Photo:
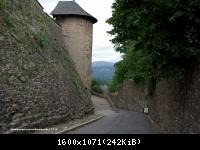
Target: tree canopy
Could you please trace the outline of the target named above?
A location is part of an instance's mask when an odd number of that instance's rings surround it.
[[[115,90],[124,79],[132,79],[145,85],[152,87],[158,80],[173,77],[180,78],[195,61],[199,57],[200,53],[200,5],[199,0],[188,0],[186,1],[180,0],[115,0],[112,7],[113,11],[112,17],[106,21],[113,26],[113,30],[107,32],[115,37],[111,40],[115,45],[116,50],[124,54],[123,59],[115,65],[116,69],[115,75],[110,87],[111,90]]]

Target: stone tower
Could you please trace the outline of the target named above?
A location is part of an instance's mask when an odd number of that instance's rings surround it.
[[[65,40],[65,44],[75,64],[77,70],[86,88],[89,90],[91,85],[91,66],[92,52],[93,30],[93,24],[97,22],[97,19],[92,16],[85,11],[74,1],[60,1],[57,5],[55,9],[51,13],[56,20],[57,23],[61,25],[63,32],[63,33]]]

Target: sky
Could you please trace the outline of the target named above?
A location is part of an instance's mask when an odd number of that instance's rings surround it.
[[[112,16],[112,9],[111,7],[114,0],[75,0],[83,9],[93,16],[98,19],[98,23],[94,24],[93,39],[93,50],[92,61],[105,61],[116,62],[120,60],[121,60],[121,54],[117,52],[114,49],[114,45],[109,41],[113,38],[106,32],[112,29],[112,26],[107,24],[105,21]],[[59,1],[67,1],[65,0],[38,0],[44,8],[44,11],[50,14],[53,9],[54,9],[58,2]]]

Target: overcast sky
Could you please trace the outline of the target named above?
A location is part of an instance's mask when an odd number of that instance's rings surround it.
[[[109,61],[116,62],[120,60],[121,58],[121,54],[115,52],[113,44],[109,41],[112,38],[106,32],[110,30],[112,27],[106,23],[105,22],[106,20],[112,16],[112,11],[111,7],[114,0],[76,0],[76,1],[82,8],[93,16],[98,19],[98,24],[97,22],[94,26],[93,48],[93,60],[91,61]],[[49,14],[55,7],[58,2],[59,1],[65,1],[67,0],[39,0],[40,4],[41,3],[44,8],[45,12],[47,12]]]

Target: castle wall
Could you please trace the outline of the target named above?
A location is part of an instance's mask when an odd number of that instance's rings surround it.
[[[75,64],[77,70],[84,84],[87,89],[90,89],[91,83],[91,69],[92,49],[92,43],[93,27],[93,23],[90,21],[80,17],[76,17],[75,16],[71,17],[66,17],[56,21],[58,21],[58,22],[62,27],[65,40],[65,44]]]
[[[138,86],[134,81],[130,80],[125,80],[127,81],[124,81],[120,89],[114,93],[109,94],[109,96],[116,107],[118,108],[130,110],[130,111],[143,112],[143,107],[144,109],[147,105],[147,102],[145,94],[145,90],[141,87]]]
[[[200,102],[200,59],[198,61],[188,72],[182,79],[178,79],[172,78],[164,80],[157,82],[155,91],[152,97],[146,97],[145,90],[146,89],[142,88],[133,81],[129,80],[124,82],[121,88],[115,93],[110,94],[110,98],[116,107],[134,111],[139,111],[140,113],[147,104],[149,108],[149,114],[151,118],[154,123],[153,125],[155,129],[156,133],[174,133],[178,134],[183,133],[187,134],[188,133],[200,133],[200,108],[199,110]]]
[[[49,17],[44,13],[40,5],[34,0],[17,0],[13,2],[13,0],[5,0],[5,6],[0,9],[0,133],[12,133],[12,129],[23,129],[48,128],[53,125],[58,124],[76,119],[81,118],[90,113],[93,113],[93,108],[89,93],[85,89],[73,64],[64,43],[64,39],[62,33],[62,29]],[[8,23],[4,18],[8,18],[9,17],[11,22]]]

